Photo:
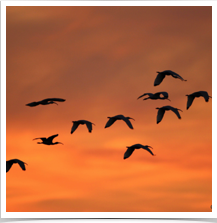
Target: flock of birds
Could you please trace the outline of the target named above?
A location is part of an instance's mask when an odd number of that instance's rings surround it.
[[[162,107],[157,107],[158,110],[157,115],[157,124],[161,122],[163,118],[166,111],[173,111],[180,120],[181,118],[179,111],[183,111],[181,109],[175,108],[171,106],[167,105]],[[166,76],[171,76],[180,80],[185,81],[181,76],[174,72],[170,70],[166,70],[162,72],[158,72],[157,76],[154,82],[154,87],[160,84]],[[125,122],[130,129],[133,129],[133,126],[129,119],[135,120],[130,117],[126,117],[123,115],[117,115],[112,117],[108,117],[108,120],[105,126],[107,128],[113,125],[117,120],[121,120]],[[168,93],[163,91],[164,92],[150,93],[146,93],[138,97],[137,100],[145,96],[149,96],[142,100],[152,99],[150,100],[168,100],[170,101]],[[139,144],[135,144],[128,147],[124,155],[124,159],[125,159],[131,156],[135,149],[139,149],[141,148],[149,152],[152,156],[156,156],[154,155],[151,149],[153,149],[151,146]],[[199,97],[203,97],[207,103],[210,97],[206,91],[199,91],[191,94],[187,95],[187,109],[189,109],[193,102],[195,98]],[[45,105],[54,104],[59,105],[55,102],[64,102],[66,99],[56,98],[49,98],[43,100],[26,104],[26,106],[34,107],[40,105]],[[90,133],[92,132],[92,126],[96,124],[86,120],[80,120],[76,121],[72,121],[73,123],[71,130],[72,135],[79,125],[85,125]],[[33,140],[41,139],[41,142],[36,142],[39,144],[51,145],[60,144],[64,144],[60,142],[53,142],[53,139],[59,135],[57,134],[48,137],[44,137],[34,138]],[[6,172],[8,172],[11,168],[14,163],[18,163],[22,170],[26,170],[25,165],[26,163],[18,159],[13,159],[6,161]]]

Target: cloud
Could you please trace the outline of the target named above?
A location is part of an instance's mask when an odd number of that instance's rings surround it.
[[[207,90],[211,95],[212,89],[212,45],[211,33],[212,24],[211,7],[8,7],[7,12],[7,157],[22,158],[28,165],[25,173],[15,169],[7,176],[7,185],[8,191],[7,210],[29,211],[96,211],[161,211],[206,210],[204,203],[198,204],[211,188],[211,130],[212,118],[211,114],[212,100],[208,103],[199,100],[186,112],[186,94],[198,90]],[[168,91],[171,100],[168,104],[183,110],[181,121],[173,114],[168,112],[161,123],[156,124],[157,107],[165,105],[165,101],[148,101],[137,100],[138,96],[146,92],[155,93],[160,91]],[[187,82],[168,77],[157,87],[152,86],[157,72],[168,68],[180,74]],[[138,150],[127,160],[122,159],[126,147],[136,143],[147,144],[153,147],[154,157],[142,150]],[[109,116],[120,114],[133,117],[134,130],[129,129],[125,123],[118,122],[108,129],[104,128]],[[41,100],[48,97],[60,97],[67,100],[59,105],[48,105],[31,108],[24,105],[36,100]],[[58,140],[65,145],[47,146],[39,145],[31,139],[38,137],[46,137],[59,133]],[[86,119],[94,123],[92,134],[88,132],[85,126],[81,126],[71,135],[72,120]],[[19,192],[22,196],[22,206],[16,206]],[[192,192],[194,188],[197,193],[192,201],[188,191]],[[20,176],[23,180],[13,186],[14,179],[18,180]],[[203,188],[198,185],[204,181]],[[11,194],[11,187],[16,191]],[[205,202],[212,198],[208,197]]]

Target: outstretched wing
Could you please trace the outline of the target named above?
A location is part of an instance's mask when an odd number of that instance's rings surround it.
[[[170,109],[176,114],[179,119],[181,119],[181,117],[178,110],[179,109],[173,108]]]
[[[165,110],[160,108],[158,111],[157,116],[157,124],[161,121],[164,115],[165,111]]]
[[[19,160],[18,163],[20,165],[21,169],[25,171],[26,170],[25,165],[25,163],[24,162]]]
[[[170,70],[168,72],[173,76],[171,77],[177,78],[183,81],[187,81],[185,80],[178,74]]]
[[[58,134],[54,134],[56,135],[53,135],[47,138],[47,140],[52,141],[56,136],[57,138]]]
[[[42,138],[35,138],[32,140],[41,139],[43,141],[47,139],[44,137],[40,137]]]
[[[71,134],[76,130],[79,125],[77,122],[74,122],[71,130]]]
[[[48,101],[46,102],[50,101],[53,101],[64,102],[65,100],[66,99],[56,98],[48,98],[41,101],[46,101],[44,102]]]
[[[86,125],[88,129],[89,133],[90,132],[92,131],[92,123],[88,121],[86,121]]]
[[[149,146],[142,146],[141,148],[145,149],[146,150],[152,155],[154,156],[153,152],[149,149],[150,148],[148,147],[153,148]]]
[[[188,96],[187,103],[187,108],[188,110],[191,105],[192,105],[193,101],[195,98],[193,95],[188,95],[187,98]]]
[[[8,172],[12,166],[14,162],[11,160],[7,161],[6,162],[6,172]]]
[[[135,149],[135,148],[130,147],[126,147],[128,148],[124,154],[124,159],[125,159],[131,156],[131,155]]]
[[[205,91],[200,91],[201,97],[202,95],[207,103],[209,100],[209,96],[207,92]]]
[[[154,82],[154,86],[156,86],[160,84],[163,80],[165,78],[165,74],[161,72],[159,73],[158,74]]]
[[[39,102],[32,102],[25,105],[28,106],[32,107],[36,106],[40,104]]]
[[[111,126],[117,119],[113,118],[109,118],[109,119],[106,124],[105,127],[106,128]]]
[[[164,98],[168,98],[168,93],[166,92],[158,92],[159,96],[162,94]],[[162,97],[161,96],[161,98],[162,98]]]
[[[125,121],[129,128],[133,129],[133,127],[130,121],[128,120],[130,119],[124,118],[123,121]]]

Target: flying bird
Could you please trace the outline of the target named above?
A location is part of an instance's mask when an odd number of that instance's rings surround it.
[[[189,95],[185,95],[188,97],[187,102],[187,109],[189,109],[189,108],[192,104],[194,99],[196,98],[194,97],[200,97],[202,96],[205,100],[207,102],[210,100],[208,99],[213,97],[209,96],[207,92],[205,91],[197,91],[199,92],[195,92]]]
[[[96,125],[95,124],[85,120],[80,120],[76,121],[72,121],[73,123],[73,125],[71,129],[71,134],[77,129],[80,124],[82,125],[86,124],[87,127],[89,132],[91,133],[92,129],[92,125]]]
[[[108,117],[109,119],[106,124],[105,127],[106,128],[111,126],[114,122],[118,120],[122,120],[125,121],[129,128],[133,129],[133,127],[130,121],[129,120],[129,119],[133,119],[135,121],[134,119],[130,117],[126,117],[122,115],[115,115],[117,116],[109,117]]]
[[[170,75],[175,78],[177,78],[183,81],[187,81],[188,80],[184,80],[181,76],[174,72],[170,70],[164,70],[166,71],[159,72],[157,71],[158,74],[154,82],[154,86],[156,86],[160,84],[162,82],[166,75]]]
[[[65,101],[65,99],[57,98],[48,98],[40,101],[34,102],[32,102],[25,105],[27,106],[34,107],[40,105],[40,104],[43,105],[54,104],[59,105],[54,101],[63,102]]]
[[[14,163],[18,163],[21,168],[21,169],[25,171],[26,170],[25,165],[26,164],[28,164],[18,159],[12,159],[7,161],[6,162],[6,172],[8,172]]]
[[[176,114],[179,119],[181,119],[181,117],[178,111],[183,111],[180,109],[178,109],[171,106],[164,106],[160,108],[157,107],[156,109],[159,109],[157,115],[157,124],[161,121],[164,115],[165,111],[171,110],[172,111]]]
[[[137,98],[138,99],[144,96],[148,95],[149,97],[144,98],[143,100],[152,99],[152,100],[161,99],[166,99],[170,101],[170,99],[168,99],[168,93],[166,92],[158,92],[154,94],[152,93],[146,93],[142,95]],[[161,96],[162,94],[162,98]]]
[[[53,139],[58,136],[58,134],[54,134],[56,135],[53,135],[47,138],[44,137],[38,138],[33,139],[33,140],[40,139],[43,141],[41,142],[36,142],[39,144],[51,145],[60,144],[64,144],[60,142],[53,142]]]
[[[134,151],[135,149],[139,149],[141,148],[147,150],[151,155],[155,156],[151,150],[148,148],[150,148],[154,149],[150,146],[146,145],[145,146],[141,144],[135,144],[129,147],[127,147],[127,149],[125,153],[124,154],[124,159],[125,159],[131,156],[131,155]]]

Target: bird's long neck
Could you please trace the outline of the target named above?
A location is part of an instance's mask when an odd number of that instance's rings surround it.
[[[63,146],[63,143],[59,142],[55,142],[52,144],[62,144]]]

